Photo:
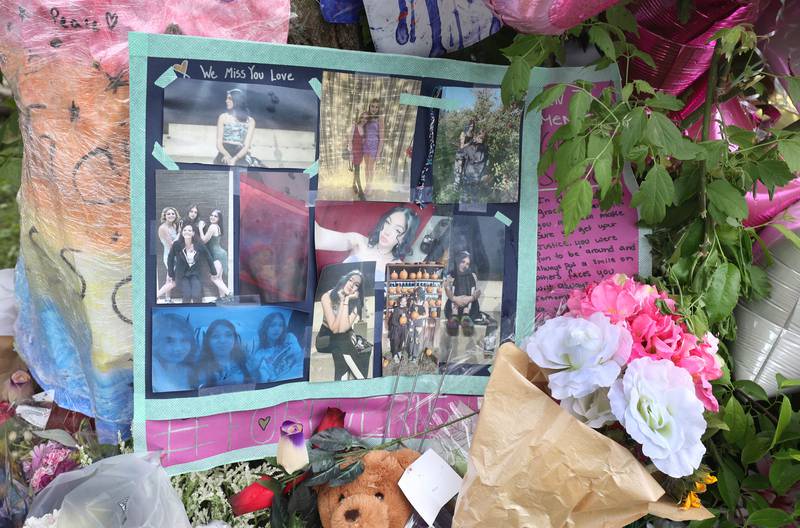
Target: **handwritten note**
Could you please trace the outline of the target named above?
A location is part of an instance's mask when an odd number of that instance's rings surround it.
[[[598,202],[594,202],[591,216],[581,222],[575,232],[565,239],[552,168],[539,178],[538,248],[536,294],[536,314],[553,315],[565,301],[570,291],[615,273],[636,274],[639,270],[639,232],[636,225],[638,218],[636,210],[630,207],[631,193],[623,188],[623,203],[607,211],[601,211]],[[571,91],[566,91],[565,95],[544,111],[542,117],[541,139],[542,151],[546,148],[548,138],[562,125],[568,122],[568,108]],[[609,83],[597,85],[598,92]]]

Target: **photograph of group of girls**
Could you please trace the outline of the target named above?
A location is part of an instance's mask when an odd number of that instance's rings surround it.
[[[152,334],[151,387],[153,393],[160,393],[193,390],[231,389],[236,387],[279,382],[304,378],[304,329],[307,323],[307,316],[284,308],[253,306],[222,307],[174,307],[154,308],[152,318]]]
[[[444,267],[437,263],[417,263],[413,264],[394,264],[387,266],[387,279],[385,285],[385,302],[382,340],[383,376],[400,375],[412,375],[437,372],[439,360],[437,355],[435,337],[437,324],[442,316]]]
[[[433,163],[434,203],[513,203],[518,201],[520,134],[523,113],[521,104],[504,106],[501,101],[499,88],[486,88],[445,87],[442,91],[442,98],[459,103],[458,110],[440,110],[439,115]]]
[[[232,209],[231,176],[230,171],[156,171],[155,223],[157,227],[154,239],[154,252],[157,256],[156,276],[157,280],[156,298],[158,303],[204,303],[229,298],[232,294],[233,283],[229,271],[232,267],[232,253],[231,244],[233,228],[229,213]]]
[[[410,168],[417,114],[417,106],[400,104],[400,94],[420,94],[421,82],[416,80],[326,71],[323,75],[321,100],[319,178],[318,198],[322,200],[357,201],[408,201],[410,197]]]
[[[324,382],[372,378],[375,374],[373,366],[373,339],[375,312],[374,291],[375,262],[354,262],[343,264],[336,264],[325,267],[319,277],[316,290],[312,327],[313,331],[311,348],[309,382]]]
[[[383,282],[385,278],[386,265],[409,261],[413,244],[432,214],[432,208],[420,208],[414,204],[402,203],[380,203],[358,202],[356,203],[317,203],[315,210],[315,239],[316,259],[318,274],[328,264],[370,261],[375,263],[374,282]]]
[[[271,85],[225,82],[185,78],[173,81],[164,90],[163,134],[162,143],[166,153],[176,162],[214,165],[304,169],[316,161],[316,135],[319,99],[310,87],[303,89]]]
[[[307,175],[300,173],[274,172],[258,172],[251,170],[240,174],[239,219],[239,260],[240,296],[258,295],[262,303],[283,302],[298,302],[306,298],[308,275],[309,239],[309,209],[306,202],[309,184]]]

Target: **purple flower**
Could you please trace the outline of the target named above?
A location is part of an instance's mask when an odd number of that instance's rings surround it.
[[[35,446],[32,452],[30,463],[27,461],[23,462],[23,469],[28,479],[33,490],[37,493],[46,487],[59,474],[75,469],[80,466],[73,458],[73,451],[55,442],[50,441]]]

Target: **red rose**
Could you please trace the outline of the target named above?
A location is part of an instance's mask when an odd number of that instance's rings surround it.
[[[9,402],[3,400],[0,404],[0,426],[15,415],[14,409]]]
[[[344,422],[345,412],[344,412],[337,408],[333,408],[329,407],[320,423],[314,431],[315,434],[331,428],[344,428]]]
[[[233,511],[235,517],[271,507],[275,493],[258,482],[265,481],[274,480],[269,477],[265,476],[251,484],[228,499]]]

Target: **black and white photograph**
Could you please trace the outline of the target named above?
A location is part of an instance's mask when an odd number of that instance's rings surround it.
[[[319,99],[310,87],[306,89],[269,85],[190,79],[176,79],[164,89],[163,137],[161,142],[167,154],[177,163],[193,163],[214,165],[305,169],[316,161],[316,135],[319,110]]]
[[[152,317],[152,349],[151,372],[152,392],[157,393],[232,387],[300,380],[304,375],[304,330],[309,316],[285,308],[256,306],[223,307],[166,307],[154,309]]]
[[[375,312],[374,289],[375,262],[354,262],[326,266],[322,271],[317,284],[312,325],[313,329],[309,381],[316,382],[367,379],[373,377],[373,340]]]
[[[157,171],[155,190],[156,217],[150,225],[156,225],[153,247],[156,256],[156,271],[157,283],[156,302],[160,304],[183,303],[206,303],[228,298],[233,294],[233,282],[230,271],[233,265],[232,258],[233,222],[229,214],[233,210],[232,177],[231,171]]]

